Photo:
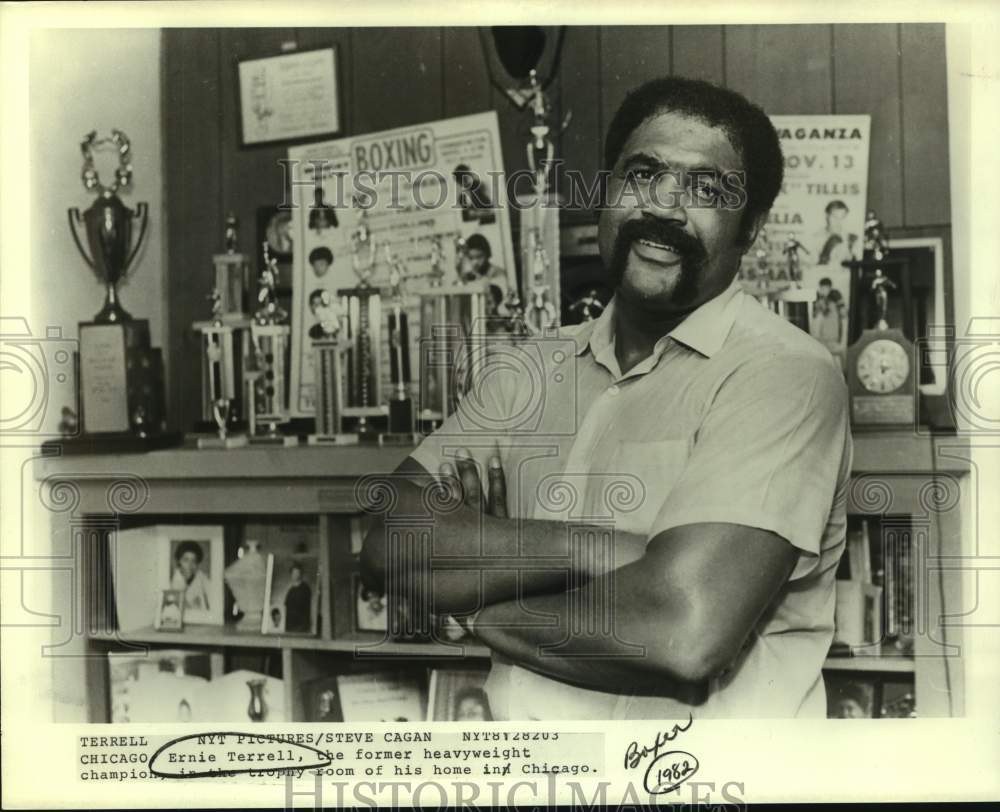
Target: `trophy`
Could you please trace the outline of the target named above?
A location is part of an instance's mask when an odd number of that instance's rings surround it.
[[[80,145],[84,160],[81,178],[86,189],[97,193],[96,201],[83,214],[75,207],[68,210],[70,231],[79,253],[105,287],[105,303],[92,321],[79,323],[79,368],[80,426],[84,434],[147,439],[163,432],[163,372],[161,351],[151,346],[148,320],[132,318],[121,305],[117,290],[142,246],[148,221],[148,205],[139,202],[135,212],[125,206],[116,193],[131,184],[132,170],[130,141],[122,131],[115,129],[109,138],[98,139],[96,130],[86,135]],[[94,162],[94,151],[108,146],[116,152],[118,161],[114,181],[109,185],[103,185]],[[138,236],[133,244],[133,219],[140,219]],[[78,233],[82,226],[89,255]]]
[[[266,240],[263,244],[264,267],[259,278],[258,306],[249,329],[251,350],[247,359],[253,363],[244,374],[247,417],[250,443],[295,446],[298,442],[296,436],[286,436],[278,431],[278,425],[288,421],[287,397],[288,393],[287,362],[290,338],[287,313],[278,303],[275,290],[277,277],[276,259],[270,255]],[[260,431],[261,424],[267,424],[266,431]]]
[[[408,314],[404,310],[403,281],[406,277],[405,268],[401,260],[393,256],[391,249],[386,245],[386,260],[389,266],[389,285],[388,294],[389,304],[388,325],[391,394],[388,406],[389,410],[388,431],[379,435],[379,444],[411,444],[416,443],[413,401],[409,389],[411,378],[409,326]]]
[[[248,257],[238,251],[238,220],[234,213],[230,212],[225,219],[224,252],[213,256],[213,262],[215,273],[215,289],[219,294],[219,303],[220,317],[224,323],[240,324],[246,320],[246,294],[249,271]]]
[[[247,436],[229,433],[236,421],[234,406],[239,394],[237,381],[245,347],[244,336],[247,326],[224,322],[223,314],[222,295],[214,288],[209,297],[212,302],[212,320],[197,322],[192,327],[202,335],[202,420],[216,425],[217,436],[197,436],[197,448],[233,448],[246,446]]]
[[[371,285],[376,259],[376,244],[366,223],[366,212],[362,209],[358,226],[352,235],[352,264],[360,285],[353,288],[340,289],[336,292],[341,298],[341,307],[344,315],[341,330],[344,346],[345,388],[341,417],[353,420],[360,440],[377,440],[377,433],[373,424],[376,419],[385,417],[388,411],[381,403],[381,295],[379,289]]]
[[[319,303],[323,315],[320,322],[322,337],[313,340],[313,355],[316,380],[316,431],[307,438],[310,445],[344,445],[357,444],[359,440],[358,434],[343,432],[344,390],[343,365],[344,346],[340,339],[341,327],[341,312],[338,301],[324,290]]]
[[[462,269],[467,263],[464,240],[457,236],[454,242],[456,275],[450,283],[444,281],[440,266],[443,261],[439,237],[431,257],[432,266],[429,284],[414,291],[420,298],[420,406],[418,416],[418,431],[429,433],[438,427],[444,419],[454,411],[460,399],[469,388],[477,367],[483,362],[487,336],[486,321],[489,290],[487,280],[462,282]]]

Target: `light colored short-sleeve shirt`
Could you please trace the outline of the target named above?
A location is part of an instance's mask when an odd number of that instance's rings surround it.
[[[490,455],[500,453],[508,486],[510,516],[609,526],[651,538],[673,527],[700,522],[725,522],[769,530],[793,545],[800,554],[791,576],[755,627],[733,667],[711,681],[700,699],[615,694],[582,688],[551,679],[495,656],[487,689],[495,716],[500,719],[541,719],[698,718],[825,716],[825,698],[821,670],[834,633],[835,571],[845,545],[847,488],[852,454],[843,373],[820,343],[744,294],[735,284],[696,310],[657,343],[651,356],[623,375],[614,352],[614,301],[599,319],[492,353],[456,412],[412,454],[432,474],[461,448],[470,450],[483,469]]]

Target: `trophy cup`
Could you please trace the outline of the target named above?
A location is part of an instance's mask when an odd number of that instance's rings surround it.
[[[81,178],[86,189],[97,193],[96,201],[83,214],[75,207],[67,211],[71,234],[79,253],[105,287],[105,303],[92,321],[79,323],[79,376],[80,424],[83,434],[108,440],[147,439],[163,435],[163,372],[161,351],[151,346],[148,319],[134,319],[122,307],[117,290],[142,246],[148,221],[148,205],[141,201],[134,212],[123,204],[117,193],[130,185],[132,173],[130,141],[123,132],[115,129],[109,138],[98,139],[96,130],[86,135],[80,145],[84,160]],[[102,183],[94,162],[94,151],[109,146],[116,152],[118,162],[114,180],[108,187]],[[133,245],[133,219],[140,219],[138,236]],[[78,233],[81,227],[84,232],[89,255]]]
[[[379,444],[412,444],[416,442],[413,400],[409,388],[411,379],[409,324],[408,315],[404,310],[403,281],[406,277],[405,268],[401,260],[394,257],[390,248],[386,245],[386,260],[390,268],[388,297],[390,302],[388,320],[390,379],[392,390],[389,401],[388,432],[379,435]]]
[[[286,311],[278,304],[275,290],[277,278],[277,260],[270,255],[266,240],[263,244],[264,267],[259,280],[258,305],[250,330],[251,351],[248,355],[253,367],[244,373],[246,393],[246,407],[250,443],[287,446],[298,445],[297,437],[284,435],[278,431],[277,425],[288,422],[287,398],[288,392],[287,363],[290,333]],[[263,433],[260,428],[264,422],[268,425]]]
[[[381,401],[381,293],[371,283],[376,261],[376,242],[372,237],[366,221],[366,212],[362,209],[358,226],[352,235],[352,265],[360,283],[356,287],[337,290],[344,315],[342,329],[344,344],[345,387],[341,417],[353,420],[360,441],[377,441],[377,431],[374,423],[388,414]]]

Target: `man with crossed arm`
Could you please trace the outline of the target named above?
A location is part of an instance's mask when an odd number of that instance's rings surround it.
[[[752,244],[781,186],[782,157],[776,133],[763,112],[732,91],[679,77],[645,84],[627,97],[608,128],[604,162],[611,173],[599,226],[600,252],[616,292],[599,320],[561,330],[573,357],[565,358],[538,342],[546,387],[539,425],[525,431],[525,414],[537,414],[528,377],[504,364],[493,365],[443,426],[421,444],[396,472],[400,504],[421,505],[421,488],[435,476],[460,494],[462,506],[436,516],[434,560],[462,559],[462,568],[433,571],[433,610],[461,617],[494,653],[487,691],[496,719],[572,719],[824,716],[825,702],[821,668],[833,636],[836,567],[844,547],[851,448],[843,376],[824,347],[744,294],[736,280],[740,258]],[[609,509],[615,523],[612,555],[570,556],[569,528],[603,534]],[[368,582],[383,583],[388,565],[385,527],[376,521],[366,539],[361,562]],[[582,634],[580,606],[610,614],[615,634]],[[552,385],[567,364],[573,365],[572,387]],[[491,487],[480,490],[478,470]]]

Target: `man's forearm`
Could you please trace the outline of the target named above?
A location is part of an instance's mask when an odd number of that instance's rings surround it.
[[[514,599],[521,595],[565,590],[642,557],[647,539],[636,534],[617,532],[609,542],[606,527],[569,526],[558,521],[498,519],[473,508],[463,506],[452,511],[437,514],[433,526],[433,559],[428,563],[413,555],[413,542],[404,541],[412,528],[414,538],[427,531],[425,526],[394,524],[393,529],[406,547],[393,549],[387,542],[386,526],[379,518],[367,535],[362,555],[363,572],[370,584],[382,584],[389,566],[402,578],[414,577],[428,566],[433,575],[433,601],[436,612],[470,611],[482,606]],[[405,482],[400,488],[400,497],[412,500],[418,486]]]
[[[697,701],[712,670],[692,630],[696,624],[681,602],[650,592],[641,561],[594,580],[570,594],[548,594],[492,605],[481,611],[475,622],[475,635],[490,648],[526,668],[566,682],[619,694],[623,684],[636,694],[671,695],[689,702]]]

